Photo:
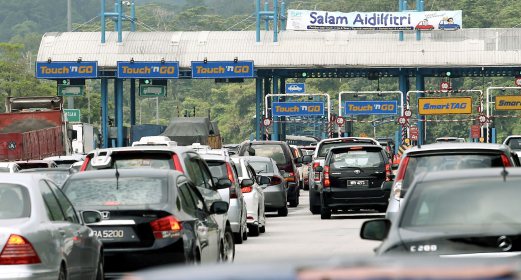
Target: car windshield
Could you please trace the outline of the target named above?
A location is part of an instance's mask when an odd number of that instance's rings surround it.
[[[504,180],[500,177],[492,179],[482,179],[450,180],[420,183],[416,186],[408,199],[404,211],[400,227],[449,226],[481,226],[485,229],[498,224],[509,224],[521,230],[521,204],[518,197],[521,195],[520,180]]]
[[[479,168],[498,167],[502,167],[503,165],[501,158],[499,154],[438,154],[434,155],[416,156],[411,156],[408,161],[407,167],[403,181],[404,186],[409,186],[418,174],[425,172],[449,170],[470,169]]]
[[[228,178],[226,163],[222,161],[208,161],[209,160],[206,161],[209,168],[212,176],[217,179]]]
[[[283,149],[281,145],[252,145],[251,147],[256,150],[255,151],[255,156],[261,156],[271,158],[278,164],[286,164],[288,160],[286,160]]]
[[[375,167],[379,167],[385,164],[382,155],[379,151],[369,150],[343,150],[338,152],[333,153],[330,160],[330,165],[332,169],[338,169],[350,167],[366,168]]]
[[[0,183],[0,220],[5,219],[13,219],[30,217],[31,208],[31,204],[28,191],[26,187],[19,185],[14,184]]]
[[[120,169],[148,168],[159,169],[174,169],[173,162],[172,158],[170,154],[162,154],[140,153],[134,153],[130,154],[118,154],[112,155],[112,162],[110,168],[114,168],[115,164],[117,164],[117,168]],[[97,169],[92,166],[90,160],[86,170],[92,170]]]
[[[248,162],[254,169],[257,174],[262,173],[274,173],[273,164],[270,163],[272,162],[264,161],[253,161],[249,160]]]
[[[168,197],[168,186],[165,178],[141,177],[113,178],[101,178],[75,179],[69,180],[63,188],[64,192],[73,204],[81,207],[92,206],[120,206],[139,205],[158,204],[166,202]]]

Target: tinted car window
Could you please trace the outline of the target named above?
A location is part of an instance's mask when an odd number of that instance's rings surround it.
[[[65,216],[66,220],[72,223],[79,223],[79,220],[76,214],[74,207],[61,191],[55,186],[51,183],[48,184],[55,195],[58,201]]]
[[[207,161],[207,164],[210,170],[212,176],[219,179],[224,178],[228,178],[226,163],[221,161]]]
[[[0,186],[0,219],[10,219],[23,218],[30,217],[31,205],[28,190],[24,187],[20,185],[2,183]]]
[[[69,180],[63,188],[64,192],[73,204],[81,207],[88,206],[116,206],[137,205],[158,204],[168,202],[168,184],[166,178],[140,177],[128,177],[126,178],[100,178],[78,179]]]
[[[375,167],[379,167],[384,165],[384,160],[382,156],[381,151],[375,150],[345,150],[338,153],[333,153],[330,160],[330,164],[333,169],[338,169],[350,167],[366,168]]]
[[[255,151],[255,156],[262,156],[271,158],[278,164],[284,164],[288,162],[284,153],[284,151],[281,145],[252,145],[251,147],[256,150]]]
[[[321,144],[317,153],[318,157],[326,157],[330,149],[334,147],[346,146],[347,145],[366,144],[374,144],[374,142],[370,140],[366,140],[368,141],[358,141],[356,142],[344,141],[326,142]]]
[[[112,160],[112,164],[110,168],[114,168],[115,163],[118,169],[147,168],[162,169],[174,169],[172,157],[168,154],[162,153],[139,153],[117,154],[111,154]],[[91,166],[90,160],[85,170],[92,170],[97,169]]]
[[[508,142],[506,144],[513,150],[521,150],[521,138],[510,138]]]
[[[433,155],[417,157],[413,156],[409,158],[403,183],[406,186],[410,185],[414,179],[416,175],[429,171],[436,171],[479,168],[502,167],[503,165],[501,158],[499,154],[467,154],[447,155],[439,154],[437,155]]]
[[[520,194],[519,181],[504,181],[500,178],[492,180],[480,178],[454,182],[448,181],[441,181],[420,183],[411,195],[409,202],[404,209],[404,215],[401,225],[403,227],[432,226],[454,226],[460,229],[465,229],[465,226],[477,226],[491,228],[499,224],[506,224],[513,226],[521,224],[521,219],[519,215],[521,209],[521,205],[518,200]]]
[[[197,208],[193,199],[190,194],[189,186],[187,182],[185,181],[185,182],[180,184],[178,188],[179,190],[179,197],[180,195],[182,209],[186,212],[192,215],[194,215]]]
[[[252,166],[256,173],[272,173],[274,172],[273,165],[271,162],[263,161],[248,161],[248,163]]]
[[[48,212],[49,219],[53,221],[65,221],[65,217],[59,204],[57,199],[46,182],[42,180],[39,184],[41,194],[46,205]]]

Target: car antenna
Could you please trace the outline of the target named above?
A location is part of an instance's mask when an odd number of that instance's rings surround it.
[[[114,164],[115,168],[116,184],[116,190],[119,190],[119,180],[120,174],[118,170],[117,163],[116,161]]]
[[[506,178],[508,175],[509,174],[508,171],[507,171],[505,166],[503,164],[503,169],[501,173],[502,177],[503,177],[503,181],[506,182]]]

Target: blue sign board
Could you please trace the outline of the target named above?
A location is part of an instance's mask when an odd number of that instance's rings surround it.
[[[285,93],[290,93],[288,94],[295,93],[305,93],[305,84],[303,83],[287,83],[285,87]]]
[[[117,61],[117,78],[130,78],[153,79],[164,79],[179,78],[179,62],[141,62]]]
[[[324,116],[324,102],[272,102],[272,116]]]
[[[396,100],[390,101],[346,101],[344,104],[344,114],[347,115],[394,115],[398,114],[398,104]]]
[[[97,61],[66,62],[46,62],[36,62],[36,78],[41,79],[63,79],[86,78],[98,78],[97,67]]]
[[[210,79],[221,78],[254,78],[254,65],[253,61],[216,61],[210,62],[196,61],[192,61],[191,66],[192,78],[206,78]]]

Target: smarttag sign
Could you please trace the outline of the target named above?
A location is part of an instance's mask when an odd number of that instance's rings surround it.
[[[418,98],[418,110],[420,115],[435,115],[458,114],[472,114],[472,97],[447,97],[445,98]]]
[[[347,115],[394,115],[398,114],[397,107],[398,109],[398,105],[396,99],[391,101],[346,101],[344,104],[344,114]]]
[[[139,62],[117,61],[117,77],[120,78],[161,79],[179,78],[179,63],[175,61],[173,62]]]
[[[324,102],[272,102],[272,116],[324,116]]]
[[[495,110],[521,110],[521,96],[496,96],[495,99]]]
[[[98,75],[97,70],[97,61],[66,62],[48,62],[36,62],[36,78],[41,79],[62,79],[85,78],[97,78]]]
[[[221,78],[254,78],[254,65],[253,61],[213,61],[215,62],[192,61],[191,66],[192,78],[212,79]]]

